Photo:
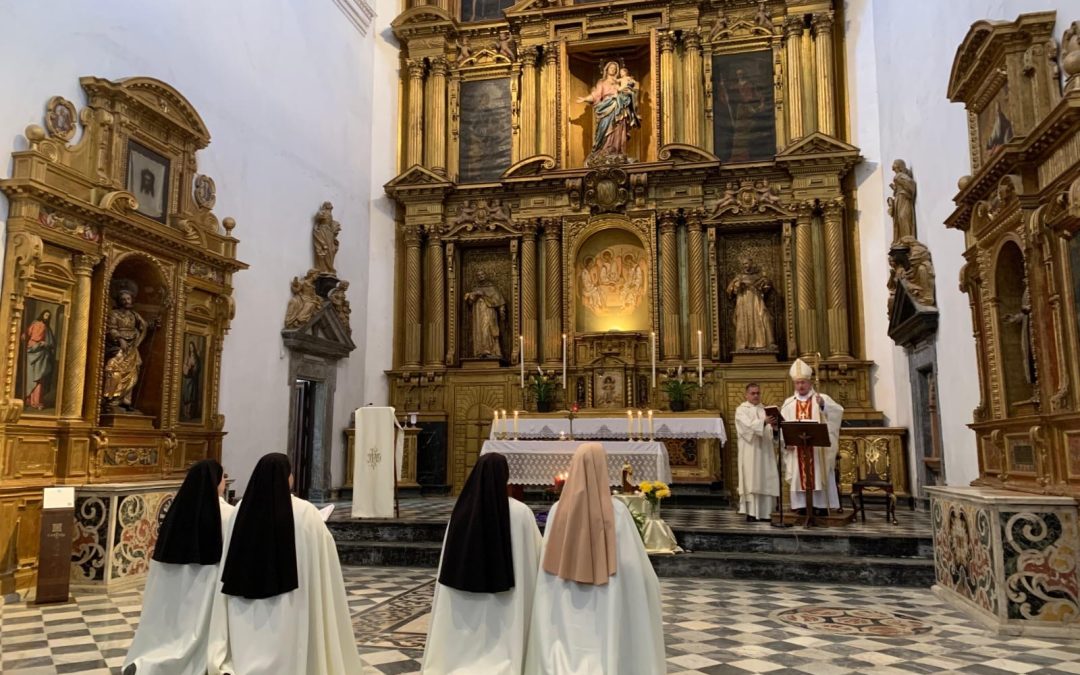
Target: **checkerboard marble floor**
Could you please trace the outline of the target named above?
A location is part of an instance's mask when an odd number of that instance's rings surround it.
[[[661,579],[668,672],[684,675],[743,673],[838,675],[849,673],[964,673],[991,675],[1014,673],[1080,673],[1080,641],[995,637],[944,605],[927,590],[692,579]],[[39,608],[12,601],[0,607],[0,672],[23,675],[118,672],[139,618],[141,589],[117,593],[77,593],[74,604]],[[367,675],[418,673],[427,626],[427,611],[434,582],[432,570],[351,567],[344,570],[354,628]]]
[[[749,523],[732,508],[715,509],[664,505],[663,518],[674,529],[745,530],[759,530],[765,532],[776,532],[767,522]],[[897,510],[898,525],[891,525],[884,519],[884,506],[868,504],[866,523],[859,519],[845,528],[842,532],[902,536],[930,536],[931,530],[928,511],[912,511],[901,506]],[[425,521],[448,522],[455,502],[453,497],[402,498],[399,504],[400,519],[406,521]],[[348,501],[335,503],[335,510],[331,520],[349,520],[351,505]],[[531,503],[530,507],[536,512],[545,512],[550,509],[550,504]]]

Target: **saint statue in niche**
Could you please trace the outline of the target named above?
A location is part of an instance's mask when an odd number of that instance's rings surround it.
[[[106,358],[103,396],[109,408],[136,412],[133,402],[133,392],[138,381],[142,362],[138,349],[151,328],[151,324],[133,309],[136,287],[135,283],[120,279],[116,284],[115,305],[107,314],[105,344]]]
[[[734,321],[735,325],[735,336],[734,347],[736,351],[749,351],[765,352],[777,350],[773,327],[773,321],[765,302],[766,296],[773,290],[773,283],[760,271],[759,267],[751,258],[747,257],[742,259],[742,271],[732,279],[727,288],[728,295],[735,299]]]
[[[202,387],[203,351],[197,343],[199,339],[195,337],[189,337],[186,342],[182,372],[181,403],[180,420],[185,421],[195,421],[200,419],[202,414],[201,405]]]
[[[1020,346],[1022,361],[1023,376],[1026,383],[1033,386],[1037,383],[1037,377],[1032,347],[1031,326],[1031,315],[1032,309],[1029,288],[1025,285],[1021,298],[1020,308],[1018,312],[1004,316],[1004,322],[1020,326]]]
[[[888,211],[893,221],[894,234],[893,241],[897,242],[906,237],[915,237],[916,231],[915,209],[916,185],[912,172],[907,166],[904,160],[898,159],[893,162],[894,179],[890,186],[893,192],[893,196],[888,198]]]
[[[472,309],[471,323],[472,331],[472,356],[480,358],[502,358],[500,339],[500,320],[504,319],[506,314],[506,302],[501,293],[489,278],[486,270],[480,270],[477,274],[477,282],[473,289],[465,295],[465,301]]]
[[[602,78],[598,80],[589,96],[577,98],[577,102],[592,104],[595,130],[593,146],[585,163],[589,166],[632,162],[626,155],[627,144],[631,136],[631,129],[640,126],[640,118],[637,113],[639,89],[638,83],[625,68],[613,60],[604,64]]]
[[[332,218],[333,205],[329,202],[324,202],[316,215],[313,231],[314,261],[314,269],[321,274],[336,275],[335,258],[339,248],[338,235],[341,229],[340,223]]]

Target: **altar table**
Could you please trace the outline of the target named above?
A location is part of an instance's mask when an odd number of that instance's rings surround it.
[[[488,440],[482,445],[481,454],[497,452],[507,457],[510,477],[508,483],[516,485],[552,485],[556,474],[569,470],[572,456],[583,441],[532,441]],[[621,472],[624,464],[629,463],[633,470],[633,482],[660,480],[670,485],[672,478],[667,450],[663,443],[655,441],[602,441],[602,445],[608,456],[609,485],[621,485]]]
[[[572,435],[575,439],[622,439],[628,437],[628,423],[625,413],[623,416],[599,417],[576,416],[573,421],[573,435],[568,417],[519,417],[517,439],[524,440],[559,439],[561,433],[568,437]],[[654,413],[652,438],[663,439],[693,438],[708,439],[718,439],[723,445],[728,440],[723,420],[718,416],[662,416]],[[514,421],[509,416],[501,430],[512,437]],[[641,423],[643,436],[650,437],[647,416]],[[634,438],[638,437],[638,422],[635,415],[634,426]],[[493,423],[490,438],[495,441],[497,429]]]

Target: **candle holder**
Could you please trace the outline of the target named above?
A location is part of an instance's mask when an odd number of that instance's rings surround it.
[[[569,440],[573,441],[575,438],[573,428],[573,421],[579,409],[578,405],[575,401],[570,407],[568,414],[569,427],[570,429]]]

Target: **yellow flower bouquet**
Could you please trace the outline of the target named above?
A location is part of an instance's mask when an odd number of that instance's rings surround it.
[[[658,506],[660,501],[671,496],[671,491],[668,485],[660,481],[642,481],[638,487],[643,496],[654,506]]]

